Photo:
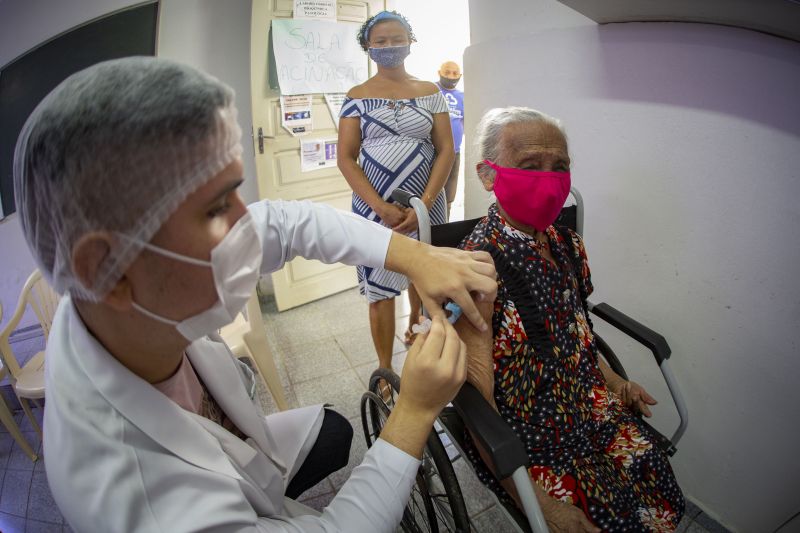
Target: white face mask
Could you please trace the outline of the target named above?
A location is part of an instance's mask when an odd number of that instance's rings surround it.
[[[262,255],[261,243],[256,231],[251,215],[248,213],[241,217],[221,241],[211,250],[211,261],[201,260],[173,252],[148,243],[142,243],[145,248],[166,257],[192,264],[211,268],[218,299],[211,307],[195,315],[180,321],[171,320],[154,313],[133,302],[133,307],[146,316],[163,323],[175,326],[178,332],[191,342],[209,334],[232,322],[238,313],[243,309],[251,295],[259,278]]]

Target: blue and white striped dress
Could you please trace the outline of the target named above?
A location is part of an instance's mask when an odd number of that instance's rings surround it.
[[[359,163],[371,184],[384,200],[389,201],[392,191],[399,187],[422,196],[427,184],[435,157],[435,152],[431,137],[434,113],[450,113],[441,92],[430,95],[410,99],[360,98],[347,98],[342,106],[340,118],[360,117],[361,143]],[[371,302],[394,297],[409,286],[407,278],[399,274],[382,269],[357,266],[360,291]],[[444,190],[437,197],[430,214],[431,224],[443,224],[446,220],[446,203]],[[382,219],[354,192],[352,202],[352,211],[366,218],[380,223]]]

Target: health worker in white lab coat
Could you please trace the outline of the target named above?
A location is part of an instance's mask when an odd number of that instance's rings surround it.
[[[436,250],[360,218],[311,202],[261,201],[246,208],[236,190],[243,180],[241,134],[230,88],[191,67],[156,58],[128,58],[98,64],[69,77],[40,102],[20,133],[14,164],[15,190],[22,228],[39,268],[62,297],[47,343],[44,463],[53,495],[69,525],[77,532],[190,531],[393,531],[400,519],[418,468],[425,439],[438,412],[454,396],[467,375],[465,345],[442,316],[441,307],[448,297],[458,302],[479,331],[487,328],[470,295],[481,294],[493,301],[495,268],[487,254]],[[353,430],[340,415],[317,405],[264,416],[253,400],[252,374],[242,367],[216,332],[242,309],[261,275],[278,269],[295,256],[392,269],[409,276],[436,317],[430,333],[412,346],[404,368],[401,395],[378,441],[321,515],[291,499],[346,462]]]

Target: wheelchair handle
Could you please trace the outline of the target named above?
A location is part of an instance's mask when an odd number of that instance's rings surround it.
[[[411,207],[410,201],[414,194],[399,188],[392,191],[391,198],[396,202],[406,207]]]

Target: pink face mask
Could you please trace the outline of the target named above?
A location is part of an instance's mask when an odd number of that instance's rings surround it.
[[[570,191],[571,179],[569,172],[548,172],[505,167],[499,166],[488,160],[482,161],[497,172],[493,190],[499,204],[508,215],[517,222],[533,227],[540,231],[544,231],[548,227],[556,220]]]

